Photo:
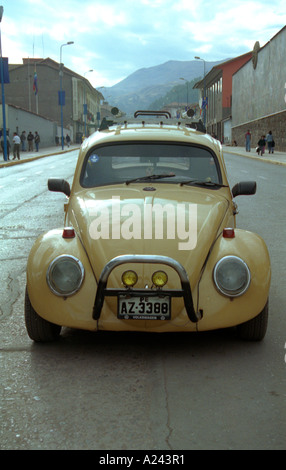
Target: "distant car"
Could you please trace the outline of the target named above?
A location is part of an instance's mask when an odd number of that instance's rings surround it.
[[[30,253],[27,266],[27,284],[25,302],[25,318],[27,331],[31,339],[37,342],[55,340],[60,334],[61,326],[94,331],[103,330],[149,332],[196,332],[235,327],[241,338],[255,341],[263,339],[267,329],[268,301],[271,272],[268,251],[263,239],[256,234],[236,228],[235,216],[238,209],[233,199],[238,196],[256,194],[256,183],[251,181],[238,183],[231,190],[228,183],[220,141],[179,123],[148,122],[151,111],[142,123],[136,121],[142,112],[137,112],[135,123],[123,123],[95,133],[82,143],[72,185],[61,179],[49,179],[48,186],[51,191],[63,192],[67,197],[63,226],[43,234],[35,243]],[[162,119],[159,111],[155,115]]]

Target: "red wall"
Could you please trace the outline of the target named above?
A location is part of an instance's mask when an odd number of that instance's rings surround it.
[[[246,63],[252,56],[252,52],[244,55],[226,63],[218,66],[223,72],[223,80],[222,108],[231,107],[232,85],[232,75]]]

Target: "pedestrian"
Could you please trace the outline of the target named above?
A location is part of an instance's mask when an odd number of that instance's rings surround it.
[[[69,135],[67,133],[66,138],[67,145],[69,148],[71,140]]]
[[[26,141],[27,139],[25,130],[24,132],[23,130],[20,137],[21,141],[22,152],[25,152],[26,150]]]
[[[36,150],[38,153],[39,149],[40,137],[37,131],[35,131],[35,142]]]
[[[30,132],[32,131],[30,131],[27,138],[28,144],[28,151],[33,151],[33,145],[34,135]]]
[[[15,132],[14,131],[13,144],[13,160],[15,160],[17,155],[18,160],[20,160],[20,148],[21,140],[17,133]]]
[[[249,128],[247,132],[245,135],[245,141],[246,151],[249,152],[250,152],[251,148],[251,134]]]
[[[272,131],[269,131],[269,132],[266,137],[266,140],[268,148],[269,154],[272,153],[274,153],[274,148],[273,144],[274,140],[273,138]],[[274,144],[275,146],[275,143]]]
[[[261,157],[264,154],[265,150],[266,142],[265,135],[262,135],[259,141],[258,142],[258,156],[261,152]]]
[[[59,144],[59,137],[57,136],[55,136],[55,141],[57,147]]]
[[[7,160],[10,160],[9,155],[10,157],[10,146],[11,148],[10,140],[8,135],[6,135],[7,154]],[[1,144],[3,155],[3,160],[4,158],[4,137],[2,133],[1,140]]]

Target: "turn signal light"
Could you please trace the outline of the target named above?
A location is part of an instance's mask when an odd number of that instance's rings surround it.
[[[67,239],[71,238],[75,238],[75,231],[73,227],[67,227],[63,229],[63,232],[62,237]]]
[[[162,287],[167,283],[168,279],[168,277],[166,273],[162,271],[155,271],[152,276],[152,280],[153,284],[157,287]]]
[[[235,238],[235,235],[234,228],[224,228],[223,231],[223,237],[226,238]]]
[[[130,270],[126,271],[122,274],[122,280],[123,284],[127,287],[132,287],[136,284],[138,280],[138,276],[137,275],[134,271]]]

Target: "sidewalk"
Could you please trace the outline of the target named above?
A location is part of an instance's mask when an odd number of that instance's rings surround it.
[[[20,160],[13,160],[13,150],[10,154],[10,160],[6,162],[4,160],[3,154],[0,153],[2,157],[2,161],[0,161],[0,168],[11,166],[35,160],[41,158],[57,154],[61,154],[80,149],[80,144],[73,144],[69,146],[71,147],[64,146],[64,150],[62,150],[61,146],[55,146],[47,148],[41,149],[37,152],[35,150],[31,152],[25,151],[27,152],[20,152]]]
[[[258,155],[255,150],[255,148],[251,148],[251,152],[246,152],[245,148],[243,147],[239,147],[229,146],[223,145],[223,149],[225,153],[229,153],[235,155],[243,156],[245,157],[254,159],[278,165],[282,165],[286,166],[286,152],[282,152],[274,151],[274,154],[269,154],[267,148],[263,156]]]

